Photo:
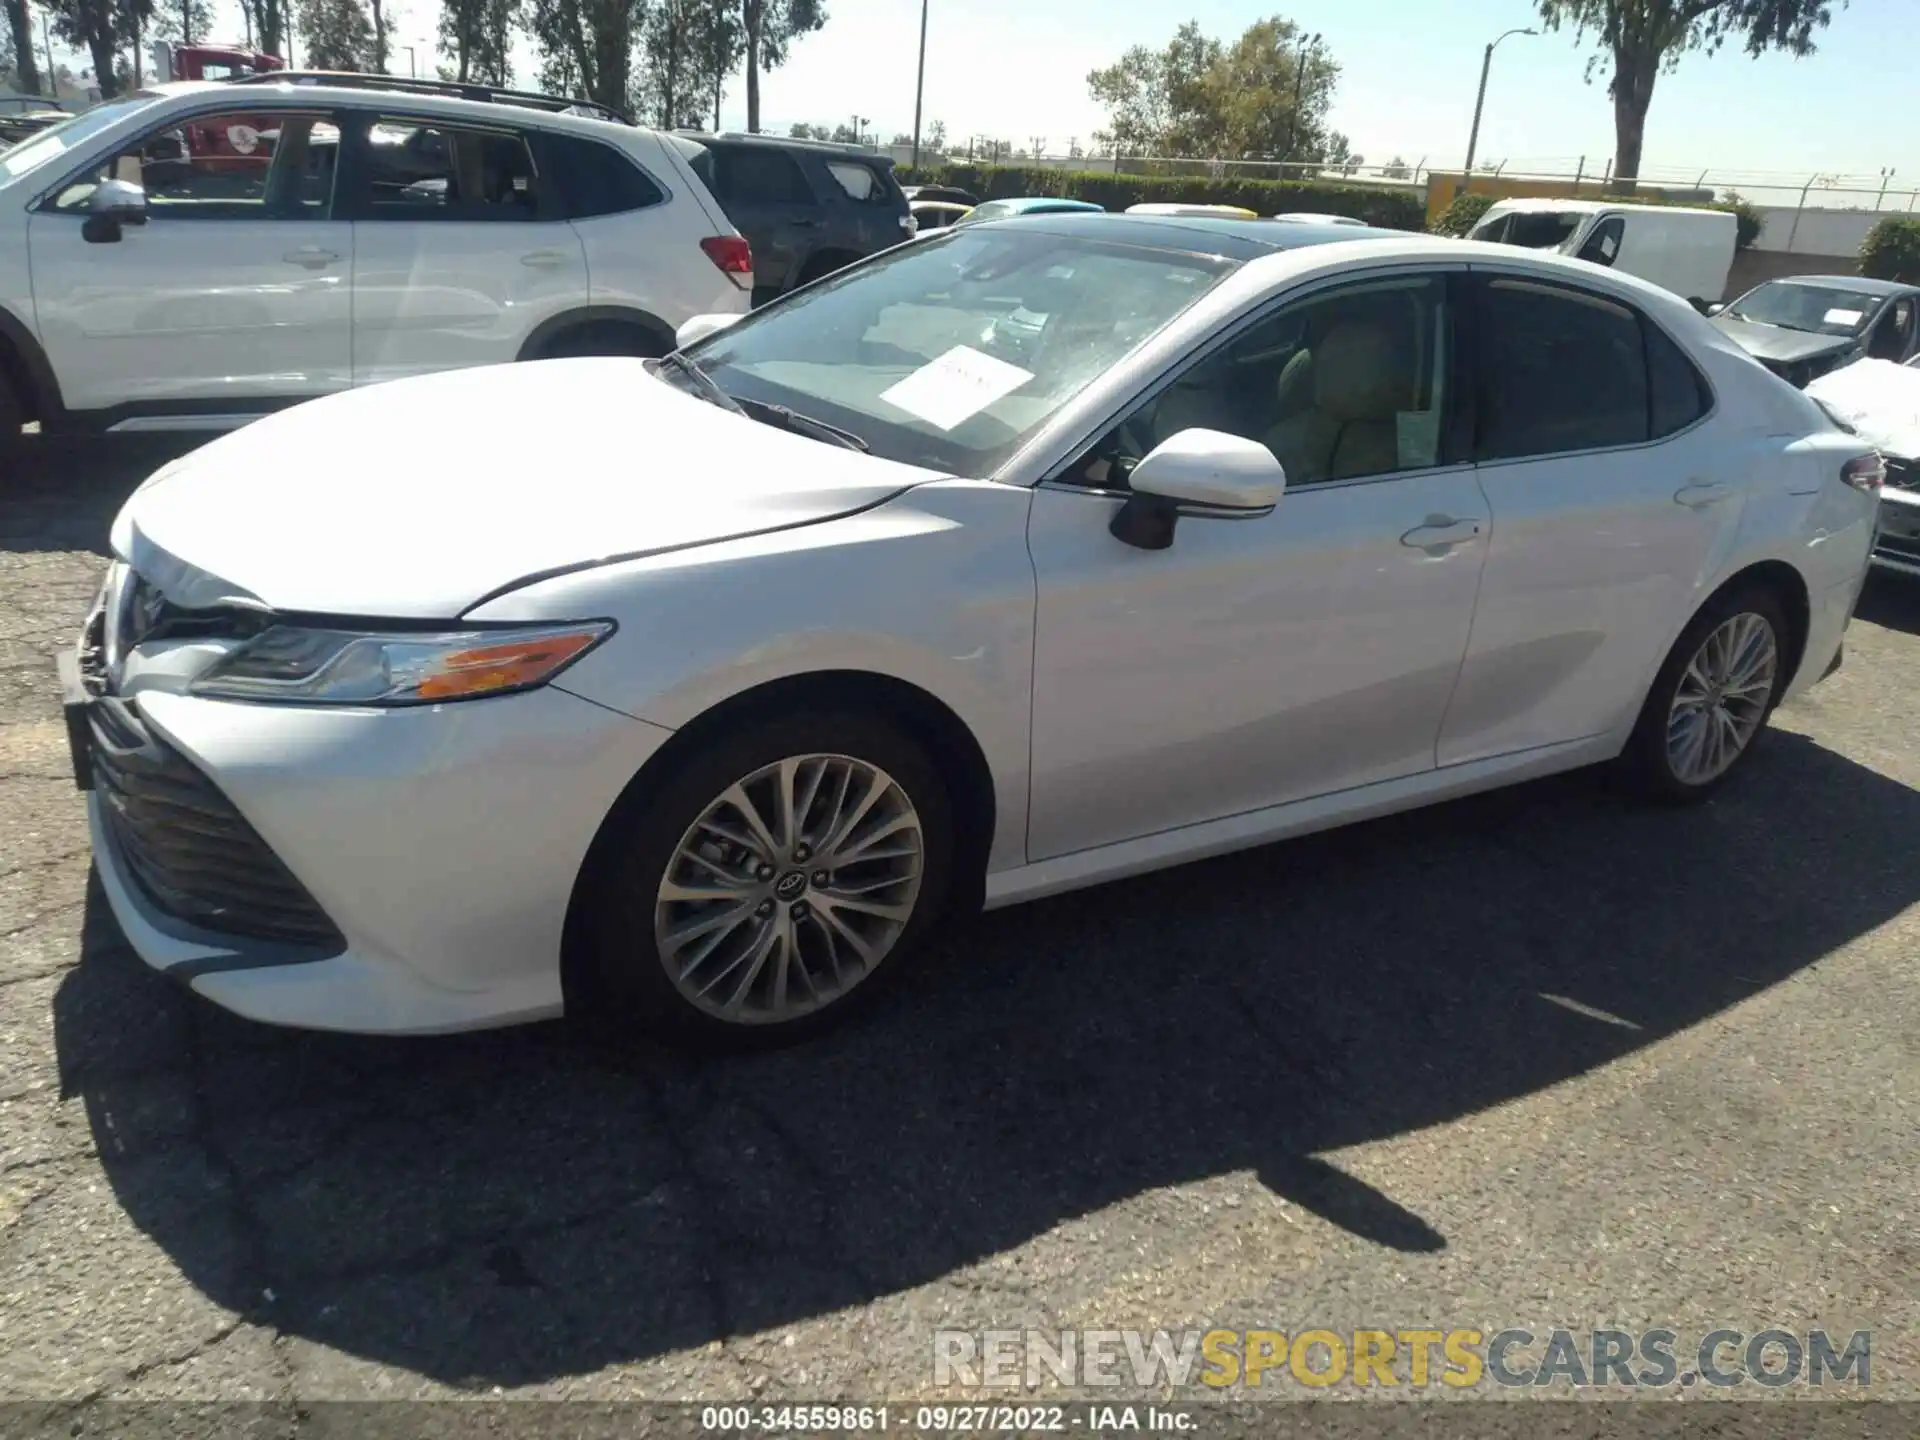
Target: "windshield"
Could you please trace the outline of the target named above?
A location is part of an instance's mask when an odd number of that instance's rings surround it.
[[[1743,320],[1802,332],[1836,336],[1857,335],[1877,308],[1883,297],[1831,287],[1769,281],[1735,302],[1726,313]]]
[[[882,457],[971,478],[984,478],[1076,394],[1237,268],[1233,262],[1187,252],[1088,240],[1024,226],[1003,231],[958,228],[892,251],[844,276],[806,290],[692,346],[684,353],[732,397],[787,408],[849,431]]]
[[[95,135],[161,98],[152,92],[138,93],[103,102],[67,120],[54,124],[25,142],[0,154],[0,185],[11,183],[71,149],[83,145]]]

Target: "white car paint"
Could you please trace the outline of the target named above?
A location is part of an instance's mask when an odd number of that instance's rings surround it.
[[[1620,752],[1656,669],[1699,606],[1730,578],[1759,563],[1786,566],[1806,587],[1810,626],[1788,693],[1816,683],[1836,655],[1866,568],[1874,501],[1838,477],[1863,449],[1676,299],[1638,281],[1553,258],[1411,236],[1310,245],[1251,260],[1064,405],[991,475],[973,480],[861,455],[725,413],[620,360],[565,362],[435,377],[316,402],[189,455],[132,496],[117,523],[104,609],[114,614],[132,562],[178,604],[237,597],[284,610],[470,623],[612,621],[613,637],[540,689],[495,699],[401,709],[244,703],[189,694],[190,682],[238,641],[201,637],[135,645],[117,682],[155,729],[217,782],[339,925],[347,947],[333,959],[267,964],[244,942],[176,936],[98,827],[94,846],[110,903],[138,953],[215,1001],[259,1020],[321,1028],[415,1033],[506,1023],[560,1011],[560,935],[585,851],[620,790],[675,733],[765,682],[851,669],[916,686],[956,716],[985,758],[995,801],[984,894],[996,906],[1606,759]],[[1255,519],[1184,518],[1166,550],[1134,550],[1108,533],[1121,498],[1049,478],[1144,391],[1250,312],[1336,280],[1473,267],[1577,285],[1630,302],[1680,342],[1713,387],[1715,408],[1687,432],[1620,451],[1492,465],[1462,464],[1297,489]],[[541,415],[539,427],[480,426],[451,453],[421,437],[420,412]]]
[[[623,318],[647,323],[665,345],[679,325],[697,313],[745,313],[748,287],[722,271],[702,248],[702,240],[739,236],[677,150],[652,131],[582,116],[448,97],[295,85],[185,82],[154,87],[150,99],[107,110],[63,150],[55,131],[44,163],[17,171],[0,166],[0,342],[51,377],[54,391],[23,396],[46,429],[231,427],[281,403],[428,372],[513,361],[558,325]],[[337,204],[326,218],[164,214],[158,206],[114,243],[90,243],[81,236],[85,215],[50,208],[67,183],[156,133],[236,110],[252,116],[361,115],[561,137],[611,148],[648,174],[665,198],[660,203],[605,216],[527,220],[353,219]]]

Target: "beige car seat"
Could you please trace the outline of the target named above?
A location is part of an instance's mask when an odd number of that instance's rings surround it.
[[[1414,379],[1413,347],[1400,343],[1391,327],[1377,322],[1347,321],[1336,324],[1314,348],[1308,368],[1312,398],[1308,408],[1274,426],[1263,438],[1287,472],[1290,481],[1304,482],[1390,472],[1399,466],[1398,413],[1410,405]],[[1300,383],[1291,361],[1278,381],[1277,389]]]

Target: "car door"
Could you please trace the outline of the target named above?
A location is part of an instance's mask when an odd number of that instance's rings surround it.
[[[1464,272],[1422,267],[1332,284],[1280,302],[1141,404],[1084,454],[1035,489],[1029,539],[1038,584],[1029,855],[1035,861],[1282,803],[1427,771],[1468,638],[1488,531],[1486,510],[1469,464],[1449,462],[1465,441],[1451,407],[1460,390],[1455,318]],[[1130,463],[1170,436],[1192,426],[1227,431],[1266,442],[1290,475],[1281,503],[1262,519],[1183,518],[1166,550],[1131,549],[1108,533]]]
[[[355,221],[353,384],[362,385],[435,371],[513,361],[542,322],[589,301],[589,280],[584,248],[535,164],[526,131],[511,125],[450,124],[439,118],[396,111],[363,117],[353,129],[350,179]]]
[[[806,258],[815,246],[822,206],[798,163],[788,154],[774,146],[711,144],[711,176],[702,176],[736,228],[748,239],[753,255],[755,291],[782,292],[797,283]]]
[[[1751,441],[1712,422],[1710,387],[1678,345],[1646,315],[1606,294],[1559,281],[1496,271],[1476,273],[1473,329],[1478,341],[1476,451],[1479,478],[1492,513],[1492,537],[1471,641],[1439,744],[1438,761],[1446,766],[1601,735],[1633,721],[1651,677],[1738,529]]]
[[[350,384],[352,226],[335,216],[334,177],[339,150],[337,117],[328,109],[270,110],[251,98],[245,111],[177,115],[120,152],[67,177],[30,216],[28,241],[39,333],[70,409],[94,411],[126,406],[133,424],[170,412],[249,414],[277,400],[321,395]],[[88,226],[87,200],[101,181],[118,178],[147,186],[146,223]],[[229,135],[252,164],[212,163],[183,144],[182,131],[185,125]]]

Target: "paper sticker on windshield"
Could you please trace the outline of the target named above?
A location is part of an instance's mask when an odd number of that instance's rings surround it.
[[[1864,317],[1864,311],[1840,308],[1826,310],[1822,324],[1851,327],[1858,324]]]
[[[880,394],[880,399],[943,431],[949,431],[1032,379],[1032,373],[967,346],[954,347]]]

